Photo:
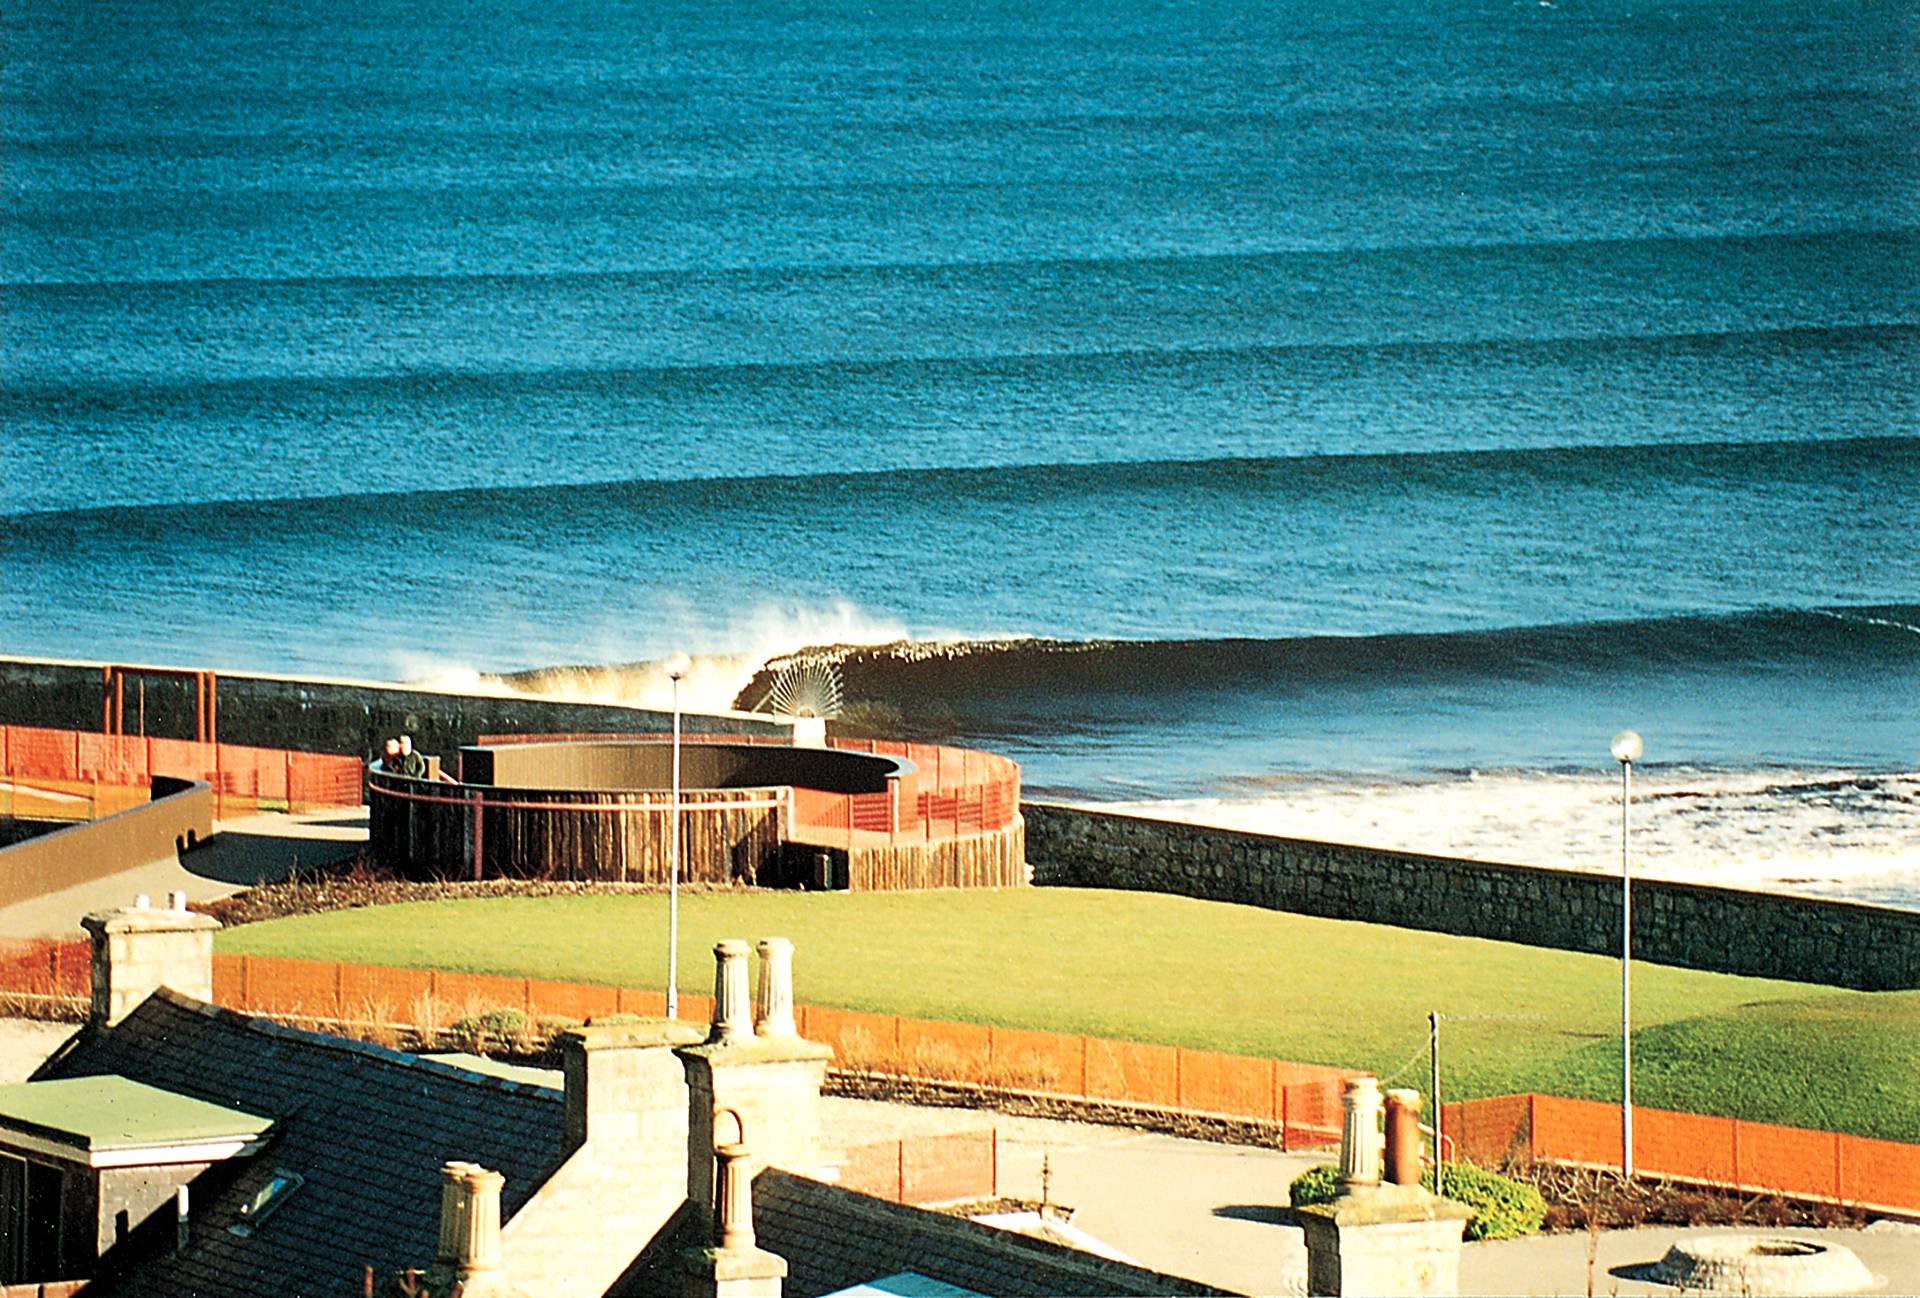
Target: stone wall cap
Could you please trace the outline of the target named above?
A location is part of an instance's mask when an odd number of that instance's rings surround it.
[[[686,1250],[682,1256],[682,1266],[686,1272],[720,1281],[784,1277],[788,1275],[788,1262],[778,1255],[757,1247],[749,1249],[723,1249],[716,1246]]]
[[[704,1039],[705,1028],[691,1023],[662,1017],[617,1015],[597,1018],[582,1026],[568,1028],[556,1034],[559,1042],[576,1044],[588,1051],[625,1048],[669,1047],[693,1044]]]
[[[1463,1204],[1436,1195],[1420,1186],[1384,1184],[1340,1196],[1328,1203],[1302,1206],[1293,1210],[1297,1216],[1317,1218],[1336,1226],[1359,1226],[1424,1221],[1470,1220],[1476,1211]]]
[[[81,920],[81,926],[91,934],[106,934],[132,932],[181,932],[218,930],[223,927],[220,921],[210,916],[189,911],[155,907],[151,908],[128,908],[90,913]]]
[[[834,1056],[834,1050],[830,1045],[793,1036],[763,1037],[756,1036],[678,1047],[675,1054],[702,1058],[712,1064],[770,1064],[774,1063],[828,1061]]]

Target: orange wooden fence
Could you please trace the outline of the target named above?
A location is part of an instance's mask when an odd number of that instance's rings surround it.
[[[942,1135],[911,1137],[848,1148],[842,1157],[839,1184],[846,1188],[912,1205],[984,1200],[998,1197],[998,1131],[988,1129]]]
[[[123,809],[106,790],[143,790],[153,775],[203,780],[212,787],[216,818],[262,810],[298,811],[360,805],[362,765],[357,758],[237,745],[0,724],[0,769],[9,785],[24,785],[49,805],[32,811],[37,817],[89,819],[107,809]]]
[[[1846,1204],[1905,1214],[1920,1213],[1920,1146],[1839,1133],[1635,1106],[1634,1149],[1636,1172],[1685,1182]],[[1538,1162],[1617,1169],[1621,1163],[1621,1117],[1618,1105],[1539,1094],[1524,1094],[1446,1104],[1444,1128],[1463,1158],[1487,1165]]]
[[[833,1046],[841,1069],[1019,1091],[1038,1095],[1268,1124],[1277,1129],[1285,1149],[1337,1144],[1340,1127],[1339,1087],[1355,1071],[1169,1046],[801,1005],[795,1013],[803,1035]],[[515,1008],[534,1022],[622,1013],[658,1016],[665,1012],[661,991],[504,976],[370,966],[221,953],[214,958],[214,1000],[241,1011],[299,1019],[443,1028],[491,1008]],[[89,989],[88,951],[83,943],[20,943],[0,959],[0,991],[84,999]],[[700,1022],[712,1014],[709,996],[681,995],[681,1016]]]
[[[1353,1071],[1150,1044],[802,1005],[795,1013],[804,1036],[833,1045],[839,1068],[1007,1089],[1041,1095],[1263,1123],[1276,1128],[1284,1148],[1337,1145],[1340,1126],[1339,1084]],[[243,1011],[319,1021],[443,1027],[484,1010],[513,1007],[534,1020],[665,1012],[661,991],[510,977],[217,953],[214,966],[215,1002]],[[1920,1214],[1920,1145],[1710,1116],[1635,1108],[1636,1167],[1645,1174],[1690,1182],[1850,1204],[1904,1214]],[[1619,1167],[1619,1110],[1612,1104],[1529,1093],[1446,1104],[1444,1129],[1459,1157],[1487,1166],[1536,1162]],[[88,952],[84,943],[18,942],[0,956],[0,991],[84,1000],[89,992]],[[697,1022],[711,1016],[710,997],[682,995],[682,1015]],[[927,1170],[912,1172],[913,1184],[940,1182],[939,1159],[928,1153]]]

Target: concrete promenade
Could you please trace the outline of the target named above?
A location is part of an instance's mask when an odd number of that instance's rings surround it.
[[[162,899],[169,891],[183,890],[193,902],[215,900],[259,883],[289,878],[293,871],[335,864],[363,849],[367,838],[367,813],[365,807],[289,814],[270,813],[214,822],[215,835],[189,852],[133,865],[112,875],[0,908],[0,937],[80,939],[79,918],[90,912],[126,905],[138,894]]]
[[[1042,1159],[1049,1170],[1049,1199],[1074,1209],[1073,1224],[1144,1265],[1247,1294],[1305,1294],[1305,1239],[1287,1211],[1287,1188],[1296,1175],[1323,1159],[1085,1124],[1016,1118],[988,1112],[829,1099],[829,1121],[837,1139],[847,1143],[995,1127],[1000,1133],[1001,1192],[1011,1197],[1039,1200]],[[1460,1293],[1494,1295],[1674,1295],[1674,1288],[1633,1279],[1630,1270],[1658,1260],[1681,1235],[1747,1233],[1826,1239],[1846,1245],[1888,1283],[1875,1293],[1920,1293],[1920,1225],[1886,1222],[1865,1231],[1733,1231],[1727,1228],[1654,1228],[1600,1233],[1589,1288],[1588,1235],[1556,1235],[1464,1246]]]

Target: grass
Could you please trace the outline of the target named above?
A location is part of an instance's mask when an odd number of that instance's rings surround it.
[[[787,936],[795,940],[797,998],[829,1006],[1131,1039],[1369,1069],[1402,1085],[1427,1086],[1427,1011],[1442,1013],[1443,1090],[1449,1099],[1533,1089],[1600,1100],[1618,1100],[1619,963],[1600,957],[1140,893],[1035,889],[862,895],[781,893],[691,894],[680,898],[681,988],[710,991],[712,943],[723,937]],[[1635,963],[1635,1102],[1920,1143],[1920,992],[1863,993]],[[217,941],[223,951],[506,974],[643,987],[663,986],[667,899],[635,895],[476,899],[377,907],[287,918],[225,930]]]

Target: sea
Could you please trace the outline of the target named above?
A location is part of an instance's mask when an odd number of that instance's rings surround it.
[[[782,664],[831,665],[853,725],[998,749],[1021,761],[1027,793],[1308,837],[1586,869],[1620,868],[1618,730],[1640,731],[1631,846],[1641,873],[1920,908],[1920,14],[1914,0],[1470,0],[886,3],[141,3],[5,0],[0,41],[0,653],[413,681],[665,702],[664,657],[691,653],[690,707],[755,707]]]

